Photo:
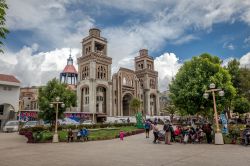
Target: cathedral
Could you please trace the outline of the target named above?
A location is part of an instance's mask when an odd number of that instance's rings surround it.
[[[112,75],[111,72],[112,58],[108,56],[107,47],[107,39],[101,36],[101,31],[95,28],[89,29],[89,35],[82,40],[82,55],[77,59],[78,67],[77,99],[78,111],[90,116],[95,121],[100,121],[104,119],[108,116],[134,116],[135,114],[134,110],[130,108],[129,103],[134,98],[140,99],[142,103],[140,110],[142,114],[151,116],[155,115],[159,115],[159,102],[158,79],[158,72],[154,70],[154,59],[148,55],[148,50],[144,49],[140,50],[138,56],[134,58],[135,70],[124,68],[120,68],[118,72]]]

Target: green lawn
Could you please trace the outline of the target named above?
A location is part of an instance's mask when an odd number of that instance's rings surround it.
[[[125,132],[131,132],[136,130],[138,129],[134,126],[128,126],[124,127],[121,127],[109,128],[91,129],[89,131],[89,140],[99,140],[110,139],[114,138],[118,135],[121,130]],[[47,142],[53,139],[53,133],[49,131],[44,131],[40,133],[42,134],[41,138],[39,142]],[[66,142],[67,140],[67,131],[65,130],[63,130],[58,132],[59,136],[59,140],[62,142]]]
[[[116,128],[112,130],[108,130],[102,129],[95,131],[90,131],[89,139],[92,140],[104,139],[108,139],[115,138],[115,136],[117,136],[121,130],[125,132],[131,132],[137,130],[137,128],[133,126],[128,126],[130,127],[124,127]]]

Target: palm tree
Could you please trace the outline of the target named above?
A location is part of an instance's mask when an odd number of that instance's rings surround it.
[[[164,110],[165,111],[170,115],[171,123],[173,120],[174,114],[176,114],[178,110],[174,104],[171,103],[167,105]]]
[[[133,109],[135,114],[137,113],[140,107],[141,103],[140,99],[136,98],[132,98],[132,99],[129,104],[132,109]]]

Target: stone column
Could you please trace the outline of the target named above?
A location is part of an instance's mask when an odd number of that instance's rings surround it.
[[[93,38],[91,41],[91,52],[95,52],[95,48],[94,44],[95,42]]]
[[[159,93],[157,91],[156,100],[156,109],[157,115],[160,115],[160,106],[159,97]]]
[[[149,84],[149,79],[148,74],[145,75],[144,84],[144,88],[146,89],[150,89]]]
[[[120,77],[118,74],[117,79],[117,85],[116,83],[117,89],[117,112],[116,116],[120,116],[121,114],[121,104],[122,100],[121,102],[121,96],[120,91],[121,93],[120,87],[121,89],[120,84]]]
[[[143,69],[147,68],[147,63],[145,58],[144,60],[144,64],[142,65],[144,65]]]
[[[92,79],[90,80],[89,95],[89,111],[91,112],[96,113],[96,81]]]
[[[82,108],[81,103],[81,91],[80,87],[81,89],[81,85],[80,83],[77,87],[77,106],[80,113],[81,111],[81,106]]]
[[[112,106],[113,103],[111,103],[115,101],[113,101],[112,92],[112,85],[108,85],[107,94],[106,93],[107,99],[107,100],[106,104],[107,102],[106,106],[107,110],[105,111],[107,111],[107,115],[109,116],[113,116],[112,113],[112,108],[113,104]]]
[[[90,64],[89,77],[91,79],[96,79],[96,64],[95,60],[91,60]]]
[[[150,109],[150,92],[151,91],[147,90],[145,92],[145,106],[144,110],[147,115],[151,116]]]
[[[108,78],[108,82],[111,82],[112,81],[111,74],[111,65],[108,65],[108,74],[107,72],[108,76],[107,80]]]

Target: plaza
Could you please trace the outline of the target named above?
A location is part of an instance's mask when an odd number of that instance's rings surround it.
[[[90,166],[109,166],[113,165],[120,166],[125,166],[129,165],[138,166],[204,166],[219,166],[224,165],[228,166],[245,165],[249,165],[250,161],[249,155],[250,151],[250,147],[245,147],[238,145],[224,145],[192,144],[183,144],[175,143],[171,146],[163,144],[152,144],[152,133],[150,133],[150,138],[146,139],[144,134],[126,137],[123,142],[118,139],[102,141],[95,141],[79,143],[38,144],[27,144],[25,137],[21,136],[16,133],[0,133],[0,148],[1,154],[0,156],[1,166],[12,166],[16,165],[23,166],[51,166],[49,165],[58,166],[67,166],[72,165],[77,166],[81,166],[85,165]]]
[[[250,166],[250,19],[250,0],[242,1],[215,1],[207,0],[198,1],[186,0],[181,1],[111,0],[76,1],[64,0],[40,1],[23,0],[0,0],[0,144],[0,166],[197,166]]]

